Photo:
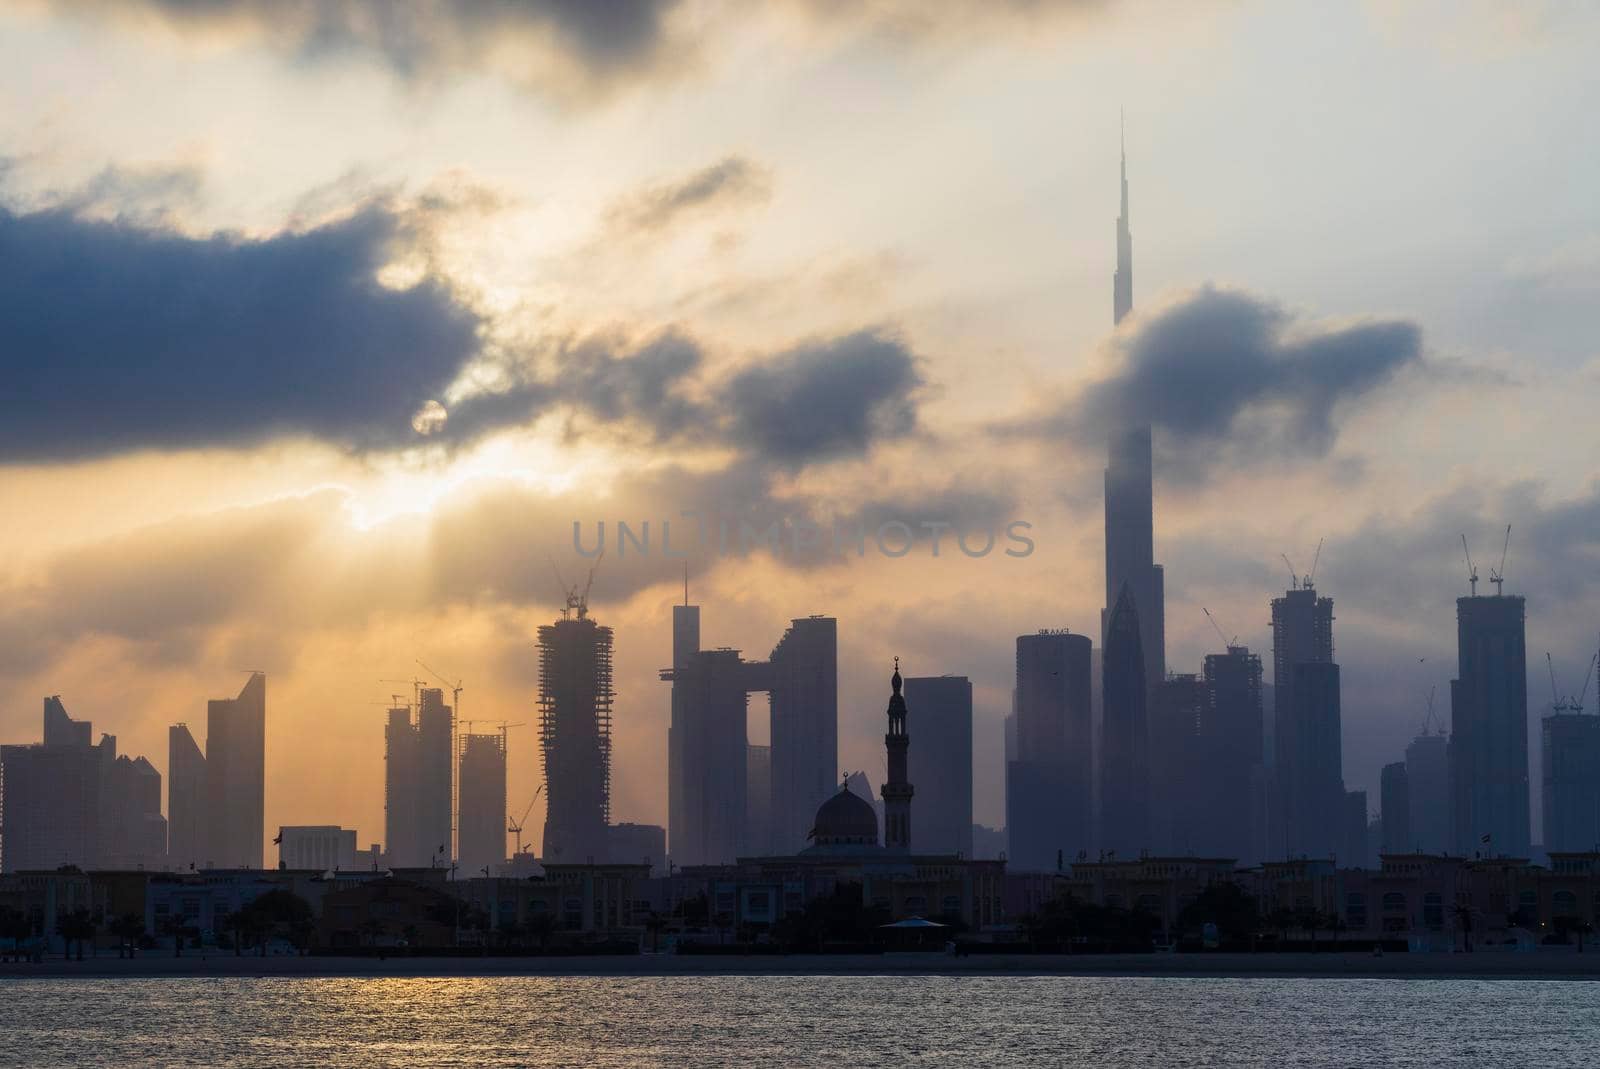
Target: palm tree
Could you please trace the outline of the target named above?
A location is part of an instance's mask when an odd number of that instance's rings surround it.
[[[653,954],[659,951],[659,934],[666,928],[667,920],[654,910],[651,910],[646,918],[644,926],[651,937],[651,949]]]
[[[65,942],[66,955],[70,958],[73,944],[76,944],[78,962],[83,960],[83,942],[92,939],[98,928],[88,909],[80,908],[62,917],[58,922],[58,931]]]
[[[158,928],[161,935],[172,937],[174,942],[174,957],[181,957],[183,940],[186,934],[186,926],[181,915],[169,914],[159,920]]]
[[[145,926],[142,918],[132,913],[120,915],[111,925],[111,932],[119,938],[119,957],[131,958],[135,956],[138,942],[145,934]]]
[[[1469,953],[1473,951],[1471,939],[1472,925],[1472,908],[1468,903],[1458,902],[1452,908],[1452,914],[1463,934],[1465,952]]]

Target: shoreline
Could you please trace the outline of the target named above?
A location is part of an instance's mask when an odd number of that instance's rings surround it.
[[[658,955],[574,957],[237,957],[225,954],[45,961],[41,963],[0,963],[0,983],[30,978],[64,979],[245,978],[413,978],[582,976],[632,977],[872,975],[1152,977],[1207,978],[1600,980],[1600,947],[1582,954],[1572,951],[1391,954],[1375,958],[1368,952],[1245,954],[975,955],[960,958],[934,953],[863,955]]]

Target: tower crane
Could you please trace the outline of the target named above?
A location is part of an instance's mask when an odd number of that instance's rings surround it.
[[[1506,558],[1509,546],[1509,539],[1511,532],[1511,525],[1507,524],[1502,554],[1498,568],[1491,568],[1489,581],[1496,586],[1496,595],[1499,596],[1503,594],[1504,571]]]
[[[1470,551],[1467,545],[1467,541],[1463,532],[1461,539],[1469,573],[1469,583],[1471,596],[1476,596],[1476,583],[1478,582],[1479,576],[1470,556]]]
[[[459,697],[464,689],[463,684],[464,680],[459,679],[453,684],[441,673],[430,667],[419,659],[415,662],[445,686],[450,688],[452,692],[452,707],[458,720],[460,716]]]
[[[540,784],[520,819],[513,821],[508,815],[507,831],[516,837],[516,854],[523,854],[525,845],[522,836],[527,819],[539,796],[545,790],[545,784]]]
[[[1202,606],[1202,610],[1218,635],[1223,640],[1225,649],[1230,650],[1237,646],[1238,635],[1236,635],[1231,639],[1228,638],[1214,616],[1209,612],[1208,608]]]
[[[1291,589],[1298,589],[1299,581],[1298,575],[1292,563],[1289,559],[1286,554],[1280,553],[1280,557],[1284,562],[1288,569],[1291,577]]]
[[[1320,553],[1324,543],[1325,539],[1319,539],[1318,545],[1315,552],[1311,570],[1305,578],[1304,585],[1307,589],[1314,587],[1314,580],[1320,558]]]

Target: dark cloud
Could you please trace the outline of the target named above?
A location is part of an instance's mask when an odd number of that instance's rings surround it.
[[[730,156],[678,180],[650,185],[618,200],[607,212],[607,230],[609,234],[655,235],[666,231],[683,219],[721,207],[764,202],[771,193],[771,175],[767,169],[742,157]]]
[[[371,206],[341,222],[256,240],[221,234],[201,239],[53,210],[15,215],[0,208],[0,370],[7,387],[0,395],[0,455],[6,462],[87,457],[128,449],[251,443],[271,436],[303,434],[360,447],[401,443],[420,404],[442,390],[478,347],[479,317],[443,283],[430,277],[404,289],[385,288],[375,279],[405,227],[397,213]]]
[[[1376,321],[1334,326],[1300,321],[1274,302],[1250,294],[1208,286],[1136,320],[1112,338],[1113,373],[1086,386],[1058,409],[1005,426],[1004,431],[1064,438],[1084,444],[1100,443],[1115,428],[1147,423],[1155,427],[1165,477],[1196,478],[1212,467],[1250,465],[1266,458],[1326,456],[1337,438],[1336,416],[1342,408],[1366,398],[1405,369],[1422,363],[1420,329],[1406,321]]]
[[[315,61],[354,55],[372,56],[407,81],[477,73],[500,59],[504,72],[518,81],[570,93],[574,81],[589,91],[638,71],[654,69],[662,60],[665,20],[679,0],[57,0],[55,7],[66,12],[147,21],[153,18],[181,32],[256,40],[297,59]]]
[[[876,441],[908,435],[917,424],[917,396],[924,383],[916,358],[900,339],[880,330],[863,330],[836,338],[804,343],[736,373],[721,393],[730,441],[780,465],[795,468],[814,461],[865,453]]]

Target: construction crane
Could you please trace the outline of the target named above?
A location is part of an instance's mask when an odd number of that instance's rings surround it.
[[[1298,589],[1299,577],[1292,563],[1289,559],[1286,554],[1280,553],[1280,557],[1284,562],[1288,569],[1291,577],[1291,590]]]
[[[1471,596],[1476,596],[1476,584],[1479,580],[1479,576],[1476,568],[1472,561],[1464,533],[1461,533],[1461,539],[1469,573],[1469,583]]]
[[[1558,714],[1574,711],[1572,705],[1573,700],[1570,696],[1564,700],[1559,695],[1553,668],[1553,658],[1547,650],[1547,665],[1549,674],[1552,697],[1551,709],[1553,713]]]
[[[605,548],[603,545],[588,573],[581,595],[576,584],[568,585],[552,558],[550,561],[551,567],[564,598],[563,619],[569,618],[569,614],[576,612],[576,619],[585,619],[587,615],[589,596],[597,569],[604,556]]]
[[[1496,586],[1496,595],[1499,596],[1503,594],[1504,571],[1506,558],[1509,546],[1509,539],[1511,532],[1511,525],[1507,524],[1502,554],[1498,568],[1491,568],[1489,581]]]
[[[1600,663],[1600,652],[1597,652],[1591,659],[1580,694],[1573,707],[1575,714],[1583,712],[1590,680],[1593,676],[1597,663]]]
[[[1318,545],[1314,555],[1313,564],[1311,570],[1305,578],[1304,585],[1307,589],[1314,587],[1314,580],[1320,558],[1320,552],[1324,543],[1325,539],[1319,539]]]
[[[1422,727],[1422,735],[1427,736],[1432,734],[1431,726],[1437,724],[1439,734],[1444,735],[1443,724],[1435,717],[1434,704],[1436,689],[1436,685],[1431,685],[1427,697],[1425,715]]]
[[[463,690],[463,680],[459,679],[453,684],[440,673],[417,658],[416,663],[440,682],[452,690],[453,709],[458,720],[460,715],[459,697]]]
[[[1209,612],[1208,608],[1202,606],[1202,610],[1220,638],[1223,640],[1225,649],[1231,650],[1237,646],[1238,636],[1236,635],[1231,639],[1228,638],[1214,616]]]
[[[527,820],[539,796],[545,790],[545,784],[540,784],[520,820],[512,820],[508,814],[507,831],[516,837],[516,854],[523,854],[525,845],[522,836]]]

